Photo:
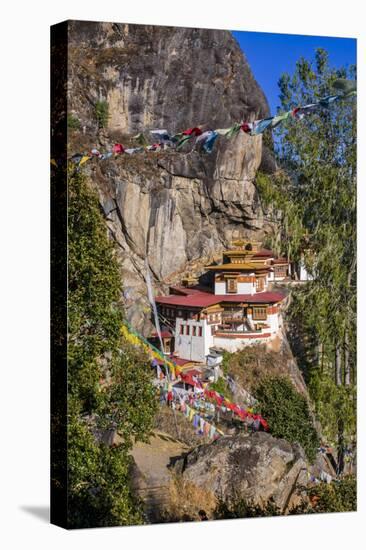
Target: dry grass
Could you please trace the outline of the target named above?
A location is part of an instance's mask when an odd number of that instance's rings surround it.
[[[201,436],[197,435],[194,427],[180,412],[176,412],[175,419],[172,409],[162,405],[159,409],[155,417],[154,428],[163,432],[178,440],[192,448],[207,441]]]
[[[177,475],[173,479],[170,484],[169,489],[168,504],[166,509],[164,510],[163,515],[165,521],[199,521],[199,517],[198,513],[201,509],[205,511],[209,519],[213,519],[213,513],[218,503],[214,494]]]
[[[228,356],[226,363],[227,372],[234,377],[237,382],[248,391],[252,392],[261,379],[266,376],[289,376],[289,369],[288,364],[292,357],[288,350],[283,346],[279,352],[269,350],[264,346],[257,346],[255,347],[248,347],[243,350]]]

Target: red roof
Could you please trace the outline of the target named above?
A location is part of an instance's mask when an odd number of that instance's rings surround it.
[[[258,251],[253,255],[254,258],[259,257],[270,257],[274,258],[275,256],[273,252],[273,251],[266,249],[262,249]]]
[[[196,308],[202,308],[217,304],[224,302],[246,302],[254,304],[257,303],[275,303],[283,300],[285,296],[278,292],[265,292],[257,293],[253,295],[249,294],[216,295],[205,292],[201,292],[186,296],[174,295],[156,297],[156,302],[160,304],[182,306]]]
[[[175,286],[171,286],[170,289],[182,295],[193,295],[198,293],[198,294],[202,292],[211,293],[210,289],[201,287],[191,287]]]

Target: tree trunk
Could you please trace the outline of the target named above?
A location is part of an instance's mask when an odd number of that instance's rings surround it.
[[[342,374],[341,369],[342,371],[342,363],[341,348],[338,343],[336,346],[335,355],[335,381],[337,386],[343,385],[342,384]]]
[[[344,362],[345,382],[345,386],[349,386],[351,382],[351,373],[349,357],[349,342],[348,331],[345,332],[344,345]]]
[[[320,343],[318,345],[318,353],[317,351],[318,357],[318,366],[320,370],[321,373],[323,373],[323,345],[324,344]]]
[[[341,475],[344,469],[344,457],[345,453],[344,436],[344,424],[343,419],[339,419],[338,424],[338,437],[337,470],[337,476]]]

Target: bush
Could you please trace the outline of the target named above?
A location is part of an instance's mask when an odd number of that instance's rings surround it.
[[[229,387],[227,383],[224,378],[220,377],[218,380],[210,385],[210,389],[215,390],[226,398],[231,400],[233,397]]]
[[[110,118],[109,111],[109,106],[107,102],[108,101],[102,100],[97,102],[95,106],[95,113],[99,127],[100,128],[104,128],[107,126],[109,118]]]
[[[79,130],[81,126],[79,119],[75,116],[71,114],[68,114],[67,117],[67,126],[69,130]]]
[[[321,483],[312,487],[307,491],[313,506],[313,511],[317,513],[342,512],[355,511],[357,510],[357,487],[356,478],[353,476],[348,476],[338,482],[330,483],[332,484]]]
[[[315,460],[316,450],[319,445],[319,439],[316,431],[314,427],[312,418],[307,401],[303,396],[296,391],[290,381],[284,377],[266,377],[259,384],[254,392],[255,396],[259,401],[261,413],[269,424],[271,434],[275,437],[283,438],[292,443],[298,442],[305,451],[307,458],[311,461]]]

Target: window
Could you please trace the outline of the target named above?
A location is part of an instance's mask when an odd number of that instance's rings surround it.
[[[256,279],[256,291],[259,292],[264,290],[264,278],[260,277]]]
[[[188,335],[189,337],[190,333],[190,329],[189,325],[186,325],[186,335]]]
[[[201,337],[202,337],[202,328],[200,325],[198,328],[198,336]]]
[[[180,334],[183,335],[184,335],[184,326],[182,323],[180,326]]]
[[[280,277],[285,277],[287,273],[287,269],[286,265],[281,265],[283,266],[275,266],[275,276]]]
[[[194,326],[192,328],[192,336],[196,336],[197,328],[198,327]]]
[[[182,317],[182,310],[178,310],[178,317]]]
[[[226,284],[226,289],[227,293],[237,293],[237,280],[235,279],[227,279]]]
[[[267,318],[267,308],[265,307],[254,307],[253,310],[253,320],[266,320]]]

